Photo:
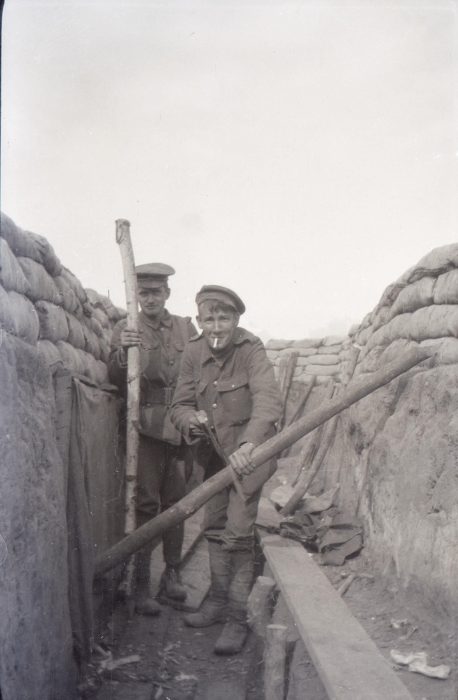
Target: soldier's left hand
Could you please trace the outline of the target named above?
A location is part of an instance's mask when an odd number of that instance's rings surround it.
[[[241,447],[229,456],[229,462],[236,474],[240,476],[246,476],[253,472],[255,468],[251,461],[251,454],[254,448],[254,443],[247,442],[239,446]]]

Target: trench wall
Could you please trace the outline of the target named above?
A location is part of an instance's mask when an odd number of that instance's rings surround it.
[[[341,414],[320,473],[311,490],[318,493],[339,483],[338,504],[343,511],[362,517],[365,527],[366,552],[384,575],[395,575],[407,593],[414,590],[429,604],[429,609],[447,616],[458,609],[457,569],[458,527],[458,243],[433,250],[386,289],[376,307],[345,337],[337,339],[275,340],[267,342],[268,354],[279,374],[286,355],[299,350],[298,362],[288,398],[286,418],[291,417],[313,376],[318,380],[301,414],[312,409],[343,384],[354,382],[382,367],[412,346],[428,346],[435,353],[434,358],[375,392]],[[310,444],[311,436],[300,441],[291,450],[288,456],[298,458]]]
[[[83,287],[74,275],[62,265],[46,239],[20,228],[2,213],[0,231],[0,489],[0,694],[2,700],[71,700],[77,693],[78,669],[75,663],[75,624],[85,646],[90,645],[91,630],[81,624],[82,613],[92,614],[92,583],[90,565],[94,550],[112,544],[121,515],[113,510],[119,503],[120,476],[110,452],[111,464],[93,464],[87,447],[89,443],[100,444],[109,436],[117,433],[116,397],[107,381],[107,365],[111,328],[123,314],[109,299]],[[86,597],[75,602],[75,591],[82,591],[81,578],[86,573]],[[80,428],[86,416],[84,441]],[[111,499],[111,508],[105,508],[107,496]],[[87,522],[81,522],[79,513],[84,513]],[[83,399],[90,409],[81,410]]]

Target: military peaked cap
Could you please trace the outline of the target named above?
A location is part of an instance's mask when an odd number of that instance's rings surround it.
[[[235,292],[228,288],[217,285],[204,285],[196,296],[196,302],[198,305],[206,301],[218,301],[226,305],[230,306],[240,314],[244,313],[246,309],[245,305],[239,296]]]
[[[167,283],[169,276],[175,274],[175,269],[165,263],[150,263],[141,265],[135,267],[138,282],[141,286],[150,288],[159,287]]]

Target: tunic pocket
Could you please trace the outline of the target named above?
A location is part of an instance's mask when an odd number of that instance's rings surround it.
[[[224,412],[229,425],[233,426],[245,424],[250,418],[252,409],[252,400],[247,374],[240,374],[226,380],[218,380],[217,389]]]

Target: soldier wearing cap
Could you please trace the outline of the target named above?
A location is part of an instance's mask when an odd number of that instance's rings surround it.
[[[127,348],[139,344],[141,369],[140,400],[140,434],[137,481],[137,526],[140,526],[185,496],[186,475],[192,463],[190,449],[183,441],[179,432],[171,423],[168,413],[179,370],[182,354],[189,338],[197,333],[190,319],[170,314],[164,306],[170,294],[167,278],[176,271],[171,267],[160,262],[136,266],[140,311],[138,333],[128,328],[124,319],[114,327],[109,365],[111,380],[124,389],[126,384]],[[171,599],[182,601],[186,596],[186,590],[181,582],[179,571],[183,538],[183,523],[166,531],[163,536],[163,554],[166,566],[161,581],[161,592]],[[136,569],[136,609],[140,614],[157,615],[160,611],[160,605],[150,596],[150,571],[151,547],[146,547],[137,554]]]
[[[209,550],[211,578],[210,592],[199,611],[185,616],[185,623],[194,627],[205,627],[224,620],[225,624],[213,650],[219,654],[234,654],[241,650],[247,634],[246,615],[247,598],[253,581],[254,552],[254,525],[262,486],[275,470],[275,461],[269,461],[254,471],[249,458],[253,449],[275,433],[275,424],[280,415],[280,398],[272,367],[260,339],[238,326],[240,316],[245,310],[245,305],[238,295],[230,289],[216,285],[203,286],[197,295],[198,315],[196,319],[203,334],[192,339],[185,350],[170,415],[171,419],[189,442],[199,440],[197,447],[199,461],[205,470],[205,476],[209,477],[224,467],[224,454],[238,476],[243,477],[241,483],[245,498],[232,485],[216,495],[206,505],[204,526]],[[218,452],[203,438],[200,418],[204,410],[208,420],[208,425],[217,441]]]

